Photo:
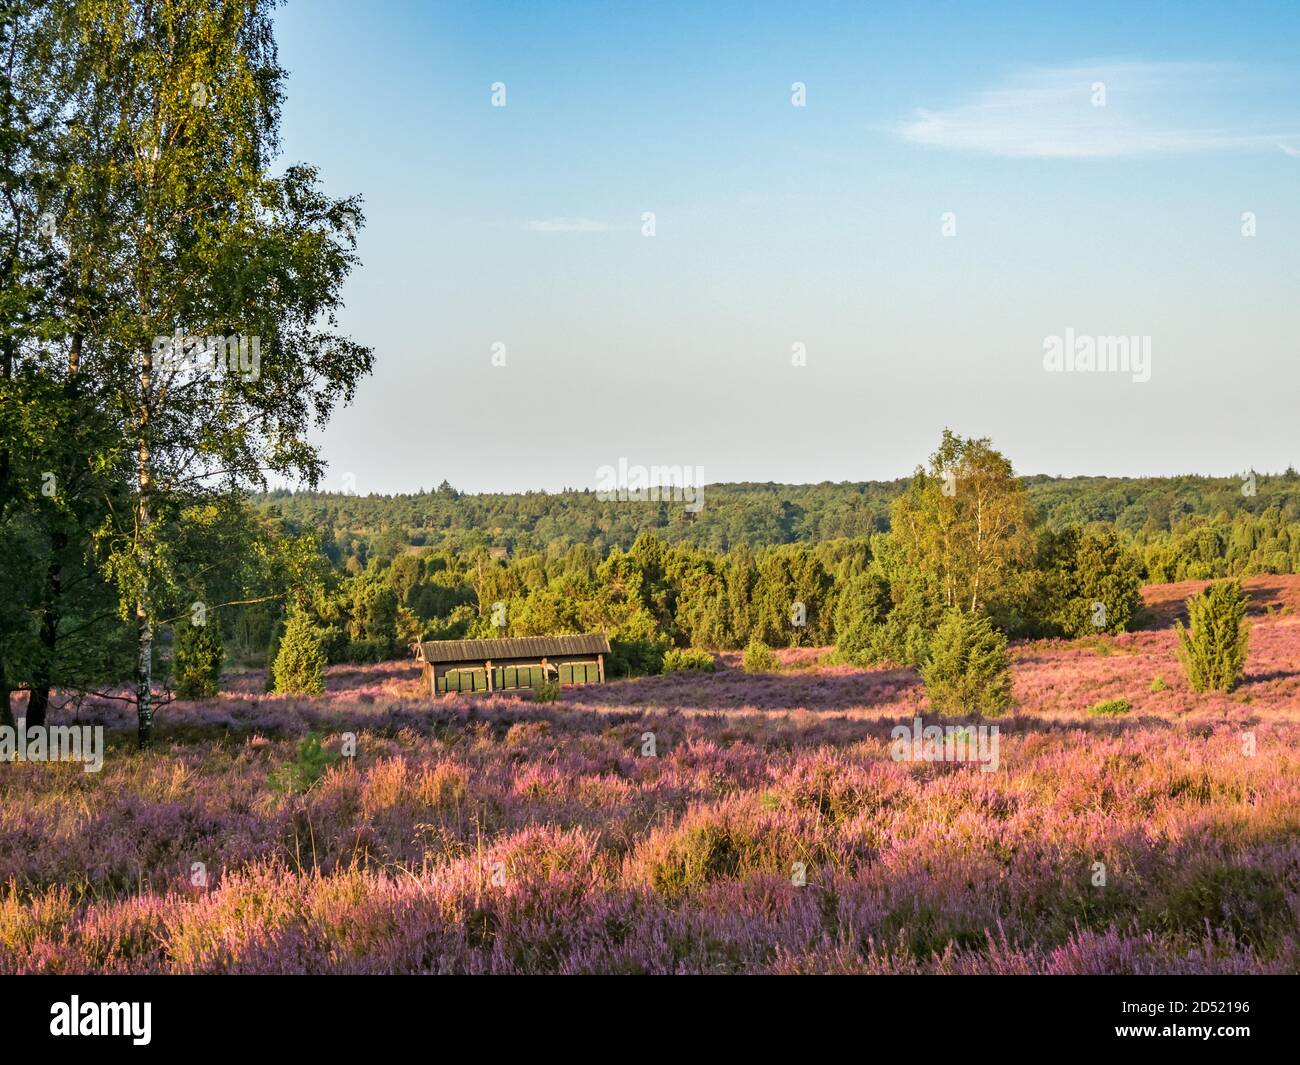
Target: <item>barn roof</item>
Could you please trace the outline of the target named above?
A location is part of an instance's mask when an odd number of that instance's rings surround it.
[[[427,641],[420,644],[419,660],[431,663],[464,662],[481,662],[491,659],[536,658],[568,655],[609,653],[610,647],[607,637],[602,633],[572,635],[444,641]]]

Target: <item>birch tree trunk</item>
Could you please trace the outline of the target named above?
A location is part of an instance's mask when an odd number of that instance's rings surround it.
[[[152,471],[148,437],[153,367],[151,349],[146,346],[142,354],[140,381],[141,390],[138,447],[138,496],[136,514],[136,538],[141,547],[139,558],[140,569],[135,611],[137,632],[136,695],[138,722],[138,743],[141,748],[147,747],[151,740],[153,717],[152,684],[152,645],[153,639],[150,596],[151,584],[151,507]]]

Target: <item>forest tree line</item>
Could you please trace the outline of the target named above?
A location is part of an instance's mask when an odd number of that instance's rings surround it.
[[[1072,637],[1125,631],[1141,621],[1141,584],[1300,571],[1300,524],[1294,506],[1251,507],[1257,497],[1235,494],[1232,511],[1178,517],[1172,527],[1127,531],[1105,522],[1053,523],[1034,502],[1034,490],[986,440],[966,440],[947,433],[930,462],[893,494],[884,529],[864,535],[716,550],[669,538],[661,529],[641,531],[628,547],[581,543],[505,555],[483,543],[467,549],[413,545],[404,532],[358,541],[351,552],[330,551],[330,577],[305,603],[330,661],[373,661],[406,654],[416,640],[536,635],[601,630],[612,636],[614,675],[656,672],[669,648],[738,649],[755,642],[774,647],[835,645],[841,659],[861,664],[889,661],[920,665],[946,610],[980,613],[1008,637]],[[1061,511],[1087,511],[1093,503],[1056,496]],[[619,510],[655,509],[655,504],[622,503]],[[269,512],[283,517],[279,502]]]
[[[707,485],[702,511],[689,515],[679,503],[644,503],[634,506],[599,499],[594,491],[464,494],[445,482],[429,491],[385,496],[280,489],[256,496],[255,505],[299,527],[322,531],[330,558],[354,571],[376,553],[391,557],[412,546],[471,550],[481,547],[516,555],[540,552],[552,554],[583,543],[603,556],[616,546],[626,550],[646,531],[671,544],[685,543],[723,553],[742,544],[755,548],[780,544],[866,537],[889,529],[892,501],[907,489],[909,477],[891,481],[793,485],[744,483]],[[1045,525],[1056,529],[1100,521],[1136,537],[1160,537],[1200,518],[1277,510],[1283,523],[1300,522],[1300,475],[1292,468],[1281,474],[1215,478],[1198,476],[1142,478],[1028,476],[1020,478]]]

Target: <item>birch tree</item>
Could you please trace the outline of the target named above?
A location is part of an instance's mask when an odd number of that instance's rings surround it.
[[[945,606],[973,614],[997,598],[1004,602],[1016,589],[1032,560],[1036,517],[1026,492],[1006,458],[992,448],[988,439],[963,439],[946,429],[939,448],[930,458],[929,469],[918,469],[907,491],[894,502],[891,513],[891,533],[908,565],[938,579]]]
[[[153,644],[163,602],[185,583],[173,547],[187,511],[201,504],[234,504],[273,472],[315,484],[323,469],[307,431],[352,397],[356,382],[371,368],[372,352],[337,332],[342,286],[356,262],[355,237],[362,221],[360,201],[325,196],[312,166],[295,165],[273,172],[285,74],[277,60],[269,0],[82,0],[53,6],[73,41],[77,113],[67,128],[69,164],[60,202],[61,224],[79,250],[69,257],[94,276],[98,313],[80,325],[79,372],[92,378],[130,440],[129,506],[108,519],[98,536],[123,606],[136,631],[135,697],[140,744],[150,740],[154,709]]]

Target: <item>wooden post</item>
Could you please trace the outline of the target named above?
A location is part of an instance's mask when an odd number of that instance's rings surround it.
[[[489,693],[494,692],[494,683],[492,669],[492,662],[490,659],[486,661],[487,689]]]
[[[603,653],[597,655],[598,663],[598,674],[600,683],[604,683],[605,681],[604,658]]]

